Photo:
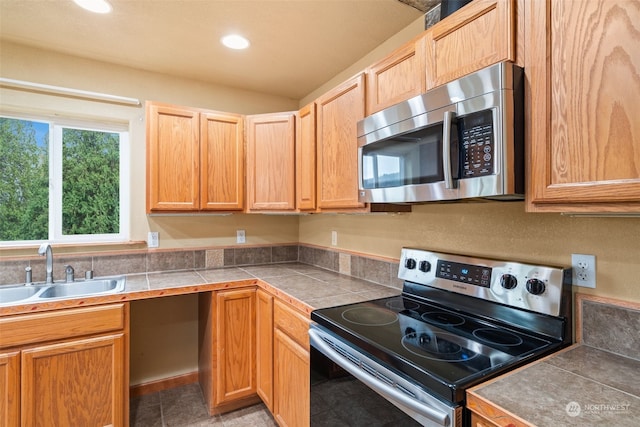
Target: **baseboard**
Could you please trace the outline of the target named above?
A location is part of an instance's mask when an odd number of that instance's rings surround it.
[[[172,388],[198,382],[198,371],[193,372],[181,375],[148,382],[136,385],[130,387],[130,398],[153,393]]]

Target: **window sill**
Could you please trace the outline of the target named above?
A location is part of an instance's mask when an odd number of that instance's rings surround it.
[[[83,243],[54,243],[52,246],[55,255],[62,254],[75,254],[80,253],[85,254],[97,252],[103,253],[106,252],[116,252],[147,249],[147,245],[146,241],[130,241],[126,242]],[[38,249],[41,245],[40,244],[33,244],[10,246],[0,246],[0,259],[5,259],[11,257],[22,257],[31,255],[38,256]]]

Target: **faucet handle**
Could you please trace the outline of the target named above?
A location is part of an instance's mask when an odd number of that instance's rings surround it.
[[[26,268],[25,266],[25,285],[31,285],[33,284],[32,275],[32,270],[31,266],[27,266]]]
[[[65,265],[66,281],[67,282],[73,282],[74,280],[74,270],[72,266],[70,265]]]

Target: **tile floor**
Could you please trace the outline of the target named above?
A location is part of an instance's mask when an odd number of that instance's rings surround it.
[[[147,395],[132,398],[130,402],[130,427],[203,427],[207,426],[230,427],[278,427],[265,405],[260,404],[221,415],[210,416],[207,411],[199,384],[195,383],[170,389]]]

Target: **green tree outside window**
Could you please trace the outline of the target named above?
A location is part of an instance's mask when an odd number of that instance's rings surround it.
[[[120,233],[120,134],[116,132],[83,129],[49,124],[42,122],[0,117],[0,241],[15,241],[48,240],[52,234],[49,209],[61,209],[62,236],[95,235],[112,235]],[[49,164],[54,144],[61,152],[61,164],[52,166],[62,168],[62,206],[51,206],[49,190],[50,171]],[[49,128],[59,129],[53,133],[55,139],[61,134],[61,141],[55,145],[50,136]]]

